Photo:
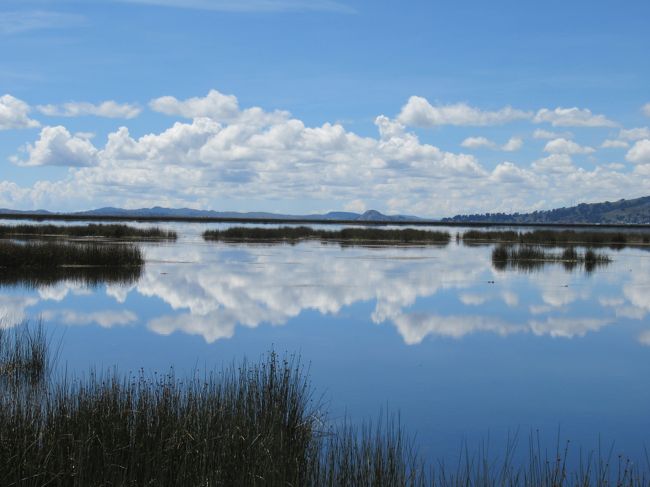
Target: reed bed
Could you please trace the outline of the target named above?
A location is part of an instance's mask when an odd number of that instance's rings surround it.
[[[225,370],[181,379],[173,374],[122,376],[115,372],[108,374],[91,373],[84,379],[59,378],[47,387],[27,388],[20,394],[0,381],[0,485],[26,487],[52,485],[79,486],[302,486],[355,487],[359,486],[458,487],[650,487],[642,467],[620,459],[618,467],[609,458],[591,457],[574,472],[567,467],[567,451],[547,457],[541,447],[531,443],[528,464],[514,464],[510,443],[500,461],[489,457],[483,450],[472,456],[465,449],[455,467],[449,468],[443,463],[426,465],[395,418],[355,428],[348,423],[333,427],[315,396],[305,369],[297,357],[280,357],[273,351],[257,363],[245,362]],[[16,333],[17,340],[36,345],[47,366],[49,356],[44,333],[28,337]],[[0,354],[0,360],[11,360],[16,347],[30,360],[31,352],[24,353],[16,340],[8,340],[8,352]]]
[[[16,384],[27,383],[32,385],[42,382],[49,372],[53,360],[48,355],[51,351],[42,323],[35,325],[25,322],[17,326],[9,328],[0,327],[0,383],[7,384]]]
[[[525,232],[511,231],[487,231],[471,230],[464,233],[462,237],[463,242],[468,244],[477,243],[507,243],[530,244],[557,246],[609,246],[613,248],[621,248],[631,245],[645,245],[650,244],[650,232],[621,232],[599,231],[551,230],[537,230]]]
[[[69,282],[92,288],[105,284],[130,285],[136,283],[142,275],[143,266],[97,267],[84,267],[73,266],[69,267],[42,268],[22,267],[10,269],[0,269],[0,287],[14,287],[18,286],[29,289],[51,286],[64,282]]]
[[[573,269],[579,265],[583,265],[587,272],[592,272],[596,267],[609,264],[611,260],[607,255],[597,252],[592,249],[587,249],[583,252],[579,252],[573,247],[568,247],[560,253],[553,252],[542,246],[528,245],[520,245],[516,246],[505,244],[499,244],[493,249],[492,260],[494,267],[498,270],[514,269],[528,271],[539,269],[550,263],[562,263],[567,270]]]
[[[325,242],[329,241],[352,244],[356,243],[367,244],[371,243],[424,244],[447,244],[450,240],[450,234],[446,232],[412,229],[408,228],[395,230],[371,228],[346,228],[339,230],[322,230],[304,226],[294,227],[285,226],[276,228],[242,227],[233,227],[223,230],[208,230],[203,233],[203,238],[208,241],[239,241],[280,242],[285,241],[294,242],[302,240],[319,240]]]
[[[7,225],[0,225],[0,237],[59,237],[63,236],[68,237],[98,237],[116,239],[140,239],[173,240],[177,240],[177,234],[175,231],[165,230],[158,227],[138,228],[122,224],[95,224],[68,226],[47,224],[41,225],[30,225],[22,224],[13,226]]]
[[[74,243],[54,241],[20,243],[12,241],[0,241],[0,268],[5,270],[26,269],[51,269],[68,266],[110,267],[114,268],[127,266],[140,267],[144,264],[144,259],[140,250],[136,245],[127,244],[119,245],[112,245],[96,243]]]

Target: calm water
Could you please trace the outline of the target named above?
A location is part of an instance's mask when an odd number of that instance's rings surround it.
[[[614,449],[640,459],[650,430],[650,252],[637,249],[609,251],[614,262],[589,274],[578,268],[570,272],[555,263],[535,272],[495,271],[491,261],[492,246],[469,247],[453,242],[445,247],[350,247],[312,242],[268,246],[202,242],[201,231],[218,225],[172,224],[182,237],[175,244],[144,244],[147,263],[141,279],[130,285],[107,285],[89,289],[71,281],[36,289],[0,287],[0,313],[7,327],[26,318],[41,318],[54,335],[63,337],[59,362],[72,372],[117,365],[121,371],[174,369],[185,374],[196,368],[217,367],[245,357],[255,359],[271,349],[298,353],[309,366],[313,385],[333,418],[376,419],[381,411],[400,411],[402,424],[416,436],[421,451],[429,456],[454,459],[463,440],[471,445],[489,438],[493,447],[502,445],[507,435],[519,431],[520,443],[526,444],[529,432],[540,429],[544,443],[553,446],[558,434],[587,449],[615,444]]]

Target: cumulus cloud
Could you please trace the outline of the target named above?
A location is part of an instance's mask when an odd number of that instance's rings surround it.
[[[626,129],[621,129],[619,133],[619,138],[625,140],[634,141],[642,139],[650,139],[650,128],[646,127],[638,127],[640,128]]]
[[[512,152],[520,150],[523,146],[523,139],[518,137],[512,137],[500,148],[504,151],[507,152]]]
[[[125,103],[121,104],[111,100],[95,104],[84,102],[70,102],[59,105],[50,104],[37,106],[37,109],[43,114],[49,116],[67,117],[94,116],[109,118],[118,118],[131,119],[137,117],[141,112],[141,108],[136,105]]]
[[[538,139],[552,139],[564,137],[565,138],[571,138],[572,134],[550,131],[542,129],[536,129],[533,133],[533,138]]]
[[[71,326],[83,326],[92,324],[96,324],[104,328],[109,328],[130,325],[137,321],[137,315],[131,311],[125,310],[105,310],[86,313],[73,310],[60,309],[62,310],[47,310],[42,313],[42,318],[46,321],[56,321]]]
[[[497,144],[490,140],[484,137],[468,137],[462,141],[461,146],[466,148],[473,149],[483,148],[483,147],[487,148],[491,148],[493,149],[497,147]]]
[[[632,148],[627,152],[626,159],[630,162],[637,164],[650,164],[650,139],[644,139],[636,142]]]
[[[620,140],[607,139],[601,144],[600,148],[627,148],[630,146],[629,145],[626,141]]]
[[[544,151],[553,154],[590,154],[596,151],[594,148],[586,146],[582,146],[573,141],[562,138],[558,138],[550,141],[545,145]]]
[[[188,120],[177,121],[164,130],[136,137],[124,126],[109,134],[103,146],[85,134],[72,134],[63,127],[46,127],[38,140],[25,148],[26,156],[12,158],[15,163],[33,165],[70,165],[67,175],[59,180],[40,181],[27,188],[6,182],[0,188],[0,201],[14,208],[44,207],[63,210],[102,206],[142,207],[147,206],[189,206],[217,209],[256,209],[262,206],[272,211],[291,206],[327,210],[354,202],[373,202],[381,211],[436,216],[489,211],[525,211],[566,205],[572,201],[597,201],[645,194],[650,183],[650,170],[594,164],[590,171],[572,165],[570,154],[554,153],[529,165],[507,161],[490,170],[471,154],[448,152],[423,141],[400,121],[384,115],[376,117],[377,136],[361,136],[336,123],[309,126],[285,111],[267,110],[258,107],[240,108],[236,97],[213,92],[204,97],[181,100],[170,98],[154,105],[171,114]]]
[[[0,130],[31,128],[39,127],[40,125],[38,121],[29,118],[30,106],[23,101],[8,94],[6,94],[0,97]]]
[[[18,165],[25,166],[88,166],[96,163],[98,151],[88,139],[72,135],[64,126],[46,126],[41,130],[39,139],[33,144],[26,145],[23,150],[27,155],[27,159],[21,159],[15,156],[11,158],[12,162]]]
[[[462,141],[461,146],[470,149],[475,149],[486,148],[494,150],[501,150],[507,152],[513,152],[519,150],[523,145],[523,139],[516,137],[510,138],[504,145],[500,146],[494,142],[484,137],[480,136],[481,137],[468,137]]]
[[[172,96],[165,96],[154,99],[149,102],[149,105],[152,110],[168,115],[179,116],[186,118],[190,118],[207,117],[216,120],[230,120],[239,114],[239,107],[237,98],[233,95],[225,95],[216,90],[212,90],[204,97],[194,97],[182,101]]]
[[[553,110],[545,108],[539,110],[533,119],[534,123],[541,123],[545,122],[558,127],[566,126],[569,127],[613,127],[618,124],[606,118],[606,116],[594,114],[588,109],[581,109],[576,107],[568,108],[557,107]]]
[[[412,96],[402,108],[397,121],[409,126],[424,127],[430,127],[443,125],[478,126],[499,125],[518,120],[531,119],[532,113],[516,109],[508,106],[496,111],[484,111],[463,103],[433,106],[424,97]]]

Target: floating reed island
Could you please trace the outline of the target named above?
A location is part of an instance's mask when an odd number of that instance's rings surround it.
[[[122,224],[95,224],[67,226],[63,225],[53,225],[49,224],[41,225],[27,225],[23,224],[14,226],[8,225],[0,225],[0,237],[28,238],[29,237],[73,237],[80,238],[95,237],[115,239],[141,239],[164,240],[177,240],[177,234],[175,231],[165,230],[158,227],[138,228]]]
[[[433,231],[405,228],[399,229],[355,228],[346,228],[339,230],[324,230],[303,226],[294,227],[284,226],[277,228],[243,227],[231,227],[224,230],[208,230],[203,233],[203,238],[208,241],[246,241],[270,243],[277,242],[296,242],[302,240],[319,240],[325,242],[336,242],[346,244],[447,244],[450,240],[449,232]]]
[[[462,236],[463,242],[467,244],[496,243],[506,243],[533,244],[555,246],[609,246],[613,248],[621,248],[632,245],[650,245],[650,232],[640,231],[617,232],[611,231],[587,231],[565,230],[545,230],[523,231],[488,231],[472,230],[464,232]]]
[[[7,373],[14,379],[0,381],[0,485],[32,487],[49,485],[90,486],[307,486],[448,487],[469,486],[494,487],[649,487],[650,483],[643,467],[619,457],[617,461],[592,455],[574,471],[568,470],[568,447],[548,454],[531,436],[528,461],[520,465],[514,464],[514,444],[509,441],[499,458],[489,458],[483,448],[476,454],[463,450],[456,467],[449,468],[443,463],[426,463],[398,422],[389,416],[385,421],[356,428],[346,423],[335,425],[314,397],[314,391],[299,358],[269,353],[258,362],[243,361],[226,369],[182,379],[172,373],[148,376],[143,373],[124,376],[92,372],[82,379],[55,375],[49,363],[53,357],[49,352],[51,341],[41,329],[33,334],[17,331],[7,340],[0,334],[0,379]]]
[[[599,266],[608,265],[612,261],[607,255],[588,249],[583,252],[579,252],[573,247],[568,247],[559,253],[551,251],[541,246],[529,245],[522,245],[516,246],[504,244],[500,244],[493,249],[492,256],[492,263],[497,270],[505,270],[509,268],[521,270],[533,270],[541,268],[550,263],[561,263],[568,271],[580,265],[584,266],[585,270],[589,272]]]

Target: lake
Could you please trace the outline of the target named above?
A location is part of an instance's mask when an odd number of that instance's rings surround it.
[[[613,262],[588,272],[581,266],[569,269],[557,262],[529,270],[496,269],[491,259],[493,245],[466,245],[453,239],[447,246],[349,246],[308,240],[294,245],[204,242],[200,233],[209,228],[226,228],[225,224],[172,223],[160,225],[179,232],[178,242],[140,244],[147,258],[143,273],[132,281],[88,286],[74,280],[39,286],[4,284],[0,289],[0,312],[5,327],[40,318],[60,348],[58,363],[70,373],[85,375],[91,367],[102,370],[116,366],[120,371],[167,371],[171,366],[180,374],[223,366],[246,357],[254,361],[270,350],[298,354],[308,367],[314,391],[334,422],[346,418],[355,423],[377,419],[383,412],[399,413],[400,421],[426,457],[453,461],[464,443],[471,448],[489,440],[492,450],[499,450],[509,436],[517,435],[525,451],[530,433],[539,431],[543,444],[555,449],[558,436],[586,450],[611,447],[635,459],[642,459],[650,428],[650,252],[644,248],[606,249]],[[465,229],[449,228],[452,237]]]

